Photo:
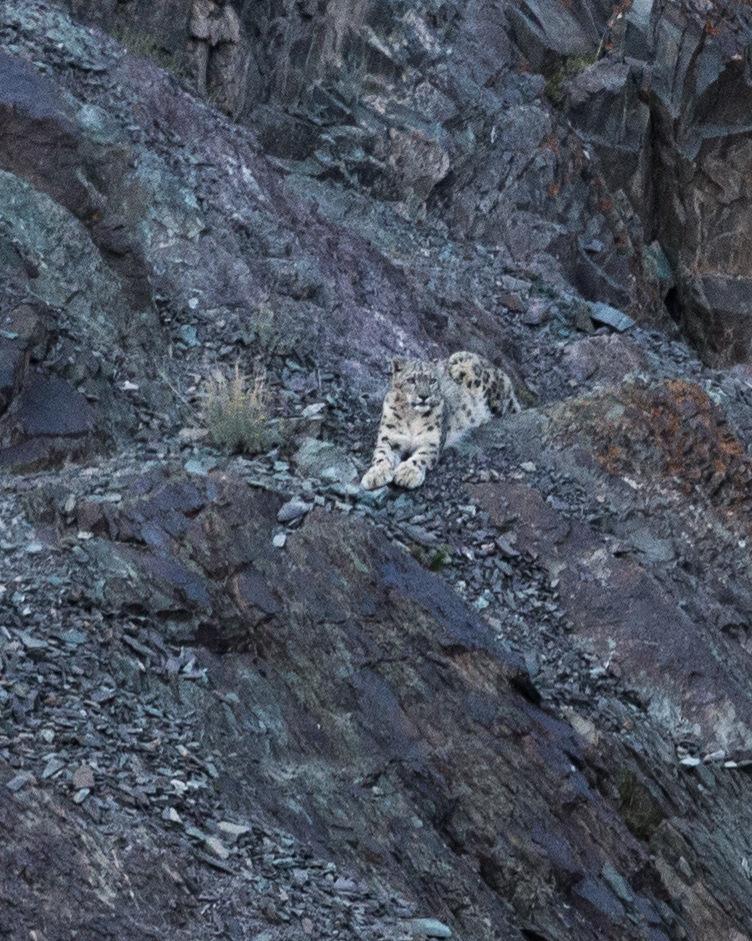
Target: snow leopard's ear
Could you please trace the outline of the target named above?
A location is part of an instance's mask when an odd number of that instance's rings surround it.
[[[391,362],[391,372],[392,376],[396,375],[403,370],[407,362],[405,358],[401,357],[394,357]]]

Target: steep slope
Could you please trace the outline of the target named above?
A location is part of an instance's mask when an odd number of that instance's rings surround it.
[[[618,21],[609,5],[540,3],[239,4],[254,85],[239,123],[197,98],[182,73],[186,4],[5,2],[0,9],[0,508],[0,802],[7,835],[0,850],[0,923],[11,938],[412,939],[698,939],[740,941],[750,933],[752,697],[748,668],[752,578],[748,559],[752,398],[748,368],[708,369],[677,336],[661,305],[669,283],[657,246],[643,250],[647,215],[584,127],[571,128],[550,99],[574,116],[577,88],[609,69],[616,89]],[[464,347],[490,355],[513,371],[528,408],[477,431],[414,493],[363,493],[355,484],[370,447],[390,354],[436,355]],[[210,446],[200,425],[205,380],[214,369],[251,368],[262,360],[286,440],[256,457],[226,456]],[[68,8],[118,36],[71,20]],[[556,74],[574,56],[585,73]],[[648,158],[647,145],[633,145],[635,166]]]

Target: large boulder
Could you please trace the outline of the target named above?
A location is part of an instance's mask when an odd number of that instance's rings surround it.
[[[84,396],[63,379],[31,372],[0,427],[0,468],[27,471],[61,464],[67,460],[80,458],[91,451],[95,444],[96,418],[94,410]]]
[[[509,14],[513,35],[517,44],[532,67],[537,71],[554,68],[564,59],[571,57],[592,57],[601,42],[607,18],[611,11],[611,4],[593,0],[574,5],[547,0],[523,0],[523,2],[510,5]]]

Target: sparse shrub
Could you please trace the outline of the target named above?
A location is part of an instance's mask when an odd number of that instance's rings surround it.
[[[258,454],[270,449],[275,443],[275,437],[270,418],[270,401],[265,372],[258,371],[249,379],[241,373],[237,364],[231,379],[219,374],[209,379],[204,410],[204,422],[214,443],[219,447],[232,453]]]
[[[254,339],[258,348],[264,355],[271,356],[275,355],[282,339],[274,312],[268,305],[260,305],[252,318],[251,323]]]
[[[639,782],[635,774],[631,769],[620,769],[617,777],[620,811],[627,826],[637,838],[648,842],[657,830],[665,816],[655,799],[643,784]]]
[[[408,548],[412,555],[420,565],[434,572],[442,572],[447,565],[451,564],[452,554],[451,546],[441,545],[433,549],[429,549],[417,544]]]

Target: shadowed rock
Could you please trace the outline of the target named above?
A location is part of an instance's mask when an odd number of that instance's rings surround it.
[[[676,290],[667,299],[668,306],[707,361],[717,365],[748,361],[752,355],[751,278],[748,220],[751,196],[748,184],[752,159],[752,139],[748,118],[751,101],[745,56],[752,32],[752,17],[746,5],[722,2],[707,9],[687,2],[635,3],[611,24],[613,53],[572,80],[566,108],[580,134],[598,153],[609,186],[625,194],[647,230],[659,240],[670,260],[676,280]]]
[[[90,450],[94,442],[93,435],[96,424],[94,411],[84,396],[62,379],[31,374],[0,426],[0,433],[7,443],[0,450],[0,466],[10,470],[31,470],[63,464],[67,459],[78,459]]]

